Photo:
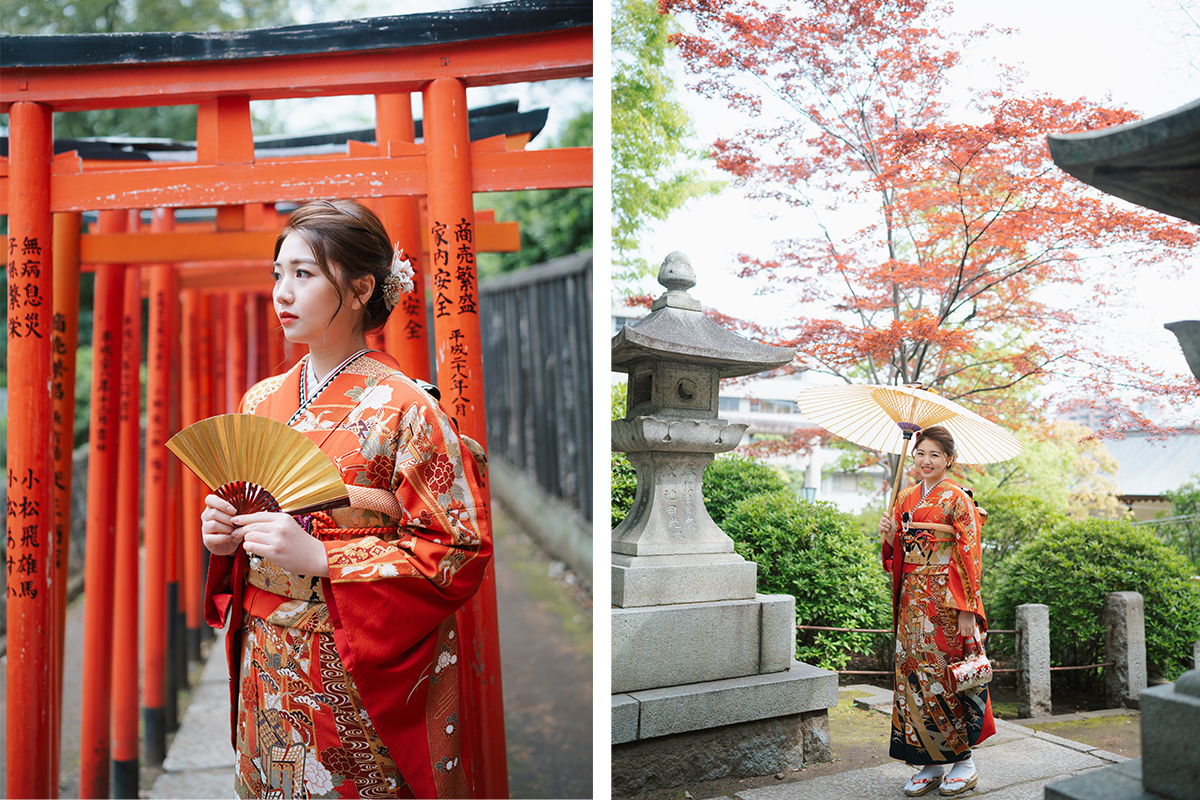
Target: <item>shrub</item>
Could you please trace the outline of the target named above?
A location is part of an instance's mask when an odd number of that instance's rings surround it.
[[[716,524],[724,529],[724,519],[738,502],[757,494],[786,490],[787,485],[777,470],[757,460],[737,455],[729,455],[716,458],[706,469],[702,483],[702,493],[707,511]]]
[[[982,532],[983,558],[985,576],[992,569],[1018,550],[1022,544],[1029,541],[1040,533],[1058,526],[1066,519],[1065,510],[1044,497],[1011,490],[995,490],[979,493],[975,498],[979,505],[989,513]]]
[[[1169,516],[1182,518],[1169,523],[1161,523],[1155,526],[1158,537],[1166,543],[1174,547],[1188,559],[1194,571],[1200,569],[1200,521],[1197,517],[1200,513],[1200,478],[1194,476],[1192,480],[1182,485],[1176,490],[1162,493],[1173,505]]]
[[[735,541],[737,553],[758,564],[758,591],[789,594],[796,598],[797,620],[801,624],[853,628],[889,628],[891,612],[889,588],[875,538],[860,534],[855,518],[837,509],[832,503],[805,501],[786,489],[745,497],[736,503],[725,518],[725,529]],[[872,652],[876,635],[812,631],[798,631],[797,658],[826,668],[839,669],[845,666],[853,652]]]
[[[635,470],[624,453],[612,452],[611,457],[611,524],[614,529],[628,514],[635,499],[637,482]]]
[[[1041,534],[1021,547],[1013,556],[990,607],[993,627],[1012,628],[1017,604],[1042,603],[1049,606],[1051,653],[1054,664],[1066,666],[1100,663],[1104,660],[1105,632],[1100,621],[1105,597],[1114,591],[1137,591],[1144,597],[1147,663],[1171,680],[1190,667],[1193,642],[1200,638],[1200,584],[1189,580],[1190,570],[1182,556],[1147,532],[1124,521],[1091,519],[1070,521]]]

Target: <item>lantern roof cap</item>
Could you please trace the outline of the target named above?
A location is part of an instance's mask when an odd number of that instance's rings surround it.
[[[688,290],[696,285],[696,275],[689,258],[682,251],[673,251],[664,261],[657,280],[668,290],[653,302],[651,313],[631,326],[626,324],[612,339],[612,367],[614,371],[627,372],[633,364],[647,360],[680,361],[716,369],[720,378],[726,378],[753,374],[785,365],[794,357],[795,349],[760,344],[722,327],[703,313],[700,302],[689,295]]]
[[[1195,223],[1200,223],[1200,196],[1196,191],[1196,175],[1200,165],[1200,99],[1163,114],[1104,129],[1048,136],[1049,150],[1056,165],[1069,174],[1108,193],[1139,205]]]

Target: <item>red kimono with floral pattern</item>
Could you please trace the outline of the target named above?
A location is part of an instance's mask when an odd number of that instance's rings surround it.
[[[329,578],[294,575],[261,558],[211,557],[206,590],[206,620],[217,628],[230,621],[226,644],[232,684],[238,794],[249,796],[310,797],[379,796],[466,797],[468,786],[459,754],[458,667],[461,662],[454,614],[479,587],[491,550],[490,523],[478,467],[447,416],[427,393],[400,372],[392,357],[375,351],[353,360],[332,378],[292,424],[331,456],[350,492],[351,506],[296,519],[327,547]],[[303,360],[291,371],[256,384],[243,398],[242,411],[288,422],[300,407]]]
[[[900,493],[895,510],[899,548],[883,543],[883,565],[893,576],[893,602],[896,637],[895,684],[890,755],[912,765],[954,762],[968,758],[971,747],[996,732],[987,687],[953,694],[945,685],[946,666],[963,658],[963,643],[957,632],[958,610],[975,612],[981,631],[987,628],[981,593],[982,559],[980,536],[982,520],[971,498],[955,483],[945,478],[923,497],[923,481]],[[952,527],[953,531],[921,528],[920,522]]]

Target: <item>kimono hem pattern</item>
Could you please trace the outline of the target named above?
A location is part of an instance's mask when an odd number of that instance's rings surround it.
[[[981,630],[988,628],[980,592],[982,557],[980,541],[981,518],[970,497],[954,483],[945,478],[922,498],[922,482],[901,492],[895,510],[899,550],[883,543],[883,565],[893,576],[893,605],[896,636],[895,683],[890,756],[916,766],[963,761],[970,755],[970,748],[994,734],[995,728],[987,686],[955,694],[944,685],[946,666],[962,658],[962,641],[957,632],[957,614],[960,609],[977,613]],[[911,521],[952,526],[954,534],[902,525],[902,513],[911,512]]]
[[[303,527],[326,546],[330,578],[294,575],[261,558],[252,565],[244,552],[210,559],[205,601],[206,621],[217,628],[229,622],[226,648],[231,677],[233,744],[238,753],[237,786],[239,795],[271,797],[466,797],[469,789],[459,752],[458,668],[460,663],[455,613],[478,589],[491,552],[490,523],[481,476],[474,460],[435,400],[400,372],[392,357],[375,351],[355,359],[327,384],[292,424],[331,457],[349,489],[352,507],[297,518]],[[293,370],[254,385],[243,398],[241,411],[288,422],[299,406],[303,359]]]

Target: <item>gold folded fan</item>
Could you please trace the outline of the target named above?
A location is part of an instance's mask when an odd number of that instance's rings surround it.
[[[335,465],[315,443],[303,434],[271,418],[245,414],[226,414],[205,419],[188,426],[171,438],[165,445],[214,493],[234,505],[240,515],[260,511],[281,511],[295,515],[349,505],[348,491]]]

